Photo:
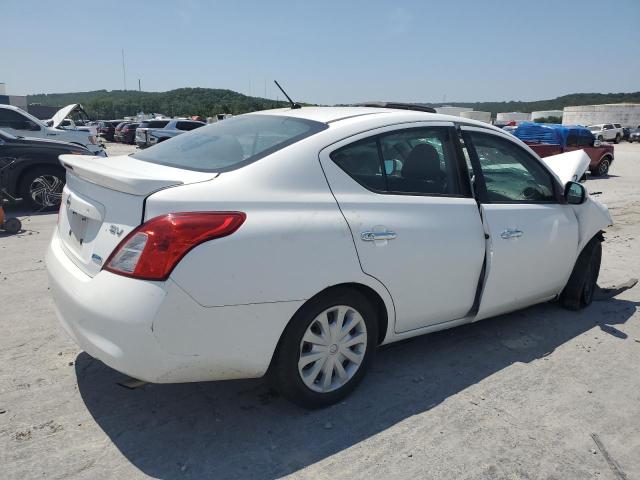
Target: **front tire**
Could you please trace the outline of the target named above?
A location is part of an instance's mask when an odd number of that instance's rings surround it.
[[[603,176],[607,175],[610,167],[610,159],[607,157],[602,159],[599,163],[596,168],[596,170],[594,173],[595,176]]]
[[[378,335],[378,322],[376,311],[369,300],[358,291],[350,288],[340,288],[330,290],[310,300],[297,312],[285,330],[277,348],[270,371],[270,375],[276,389],[291,401],[305,408],[321,408],[336,403],[348,395],[363,378],[375,352]]]
[[[560,302],[563,307],[567,309],[576,311],[591,304],[597,287],[597,281],[600,269],[602,252],[601,238],[598,234],[586,245],[577,260],[571,275],[560,297]]]
[[[66,179],[65,171],[63,169],[49,166],[43,166],[28,170],[22,177],[19,187],[19,191],[24,203],[30,208],[37,210],[48,210],[57,208],[60,203]]]
[[[614,143],[617,144],[620,142],[621,136],[620,134],[617,134],[614,140]]]

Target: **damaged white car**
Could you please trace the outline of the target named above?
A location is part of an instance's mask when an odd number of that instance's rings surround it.
[[[300,108],[251,113],[203,127],[129,156],[102,159],[61,155],[67,176],[58,223],[46,257],[56,311],[65,329],[85,351],[117,370],[144,381],[164,383],[259,377],[268,373],[278,389],[291,400],[307,407],[326,406],[346,396],[361,381],[378,345],[479,320],[554,299],[572,310],[591,304],[600,266],[602,231],[612,223],[607,208],[590,198],[584,186],[569,180],[580,178],[584,159],[574,152],[544,162],[520,140],[485,123],[444,115],[383,108]],[[560,177],[548,165],[560,165]]]
[[[0,129],[18,137],[27,137],[42,138],[67,142],[85,147],[95,155],[106,156],[105,148],[97,141],[97,132],[95,128],[76,126],[71,117],[75,115],[86,115],[80,104],[72,104],[60,109],[50,121],[44,122],[20,108],[9,105],[0,105]]]

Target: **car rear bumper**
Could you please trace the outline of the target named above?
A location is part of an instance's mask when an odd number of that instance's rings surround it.
[[[73,340],[90,355],[122,373],[148,382],[167,383],[260,377],[266,372],[282,331],[302,302],[282,302],[214,307],[201,307],[173,281],[159,282],[137,280],[102,271],[94,277],[87,276],[69,258],[62,248],[57,229],[51,241],[46,257],[49,280],[57,317]]]

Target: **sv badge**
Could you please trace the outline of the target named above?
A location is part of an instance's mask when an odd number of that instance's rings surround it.
[[[111,226],[110,224],[109,231],[110,233],[119,237],[123,234],[124,230],[123,228],[120,228],[116,225],[112,224]]]

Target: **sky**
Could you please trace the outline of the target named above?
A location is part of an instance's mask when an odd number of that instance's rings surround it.
[[[372,100],[427,102],[527,100],[546,99],[577,92],[640,92],[640,0],[544,0],[340,1],[247,1],[165,0],[129,2],[2,0],[0,38],[0,82],[6,83],[9,95],[123,89],[122,48],[125,54],[126,88],[136,89],[140,78],[143,91],[163,91],[183,87],[225,88],[256,96],[279,97],[272,80],[277,79],[295,100],[324,104],[349,103]]]

